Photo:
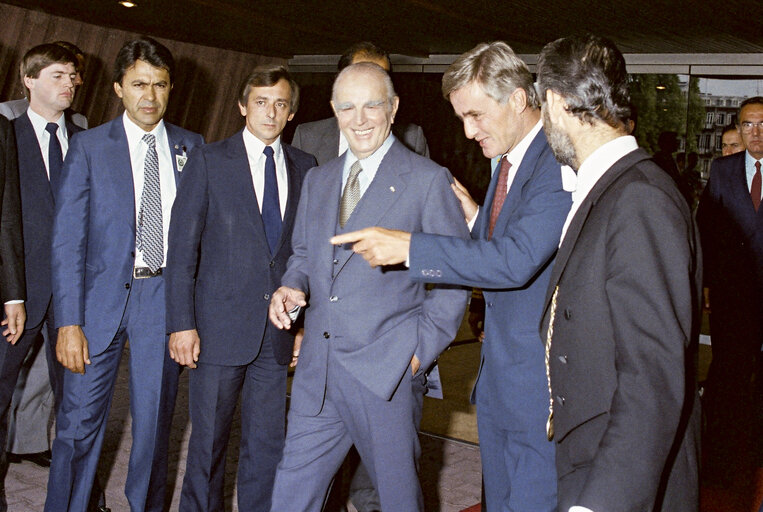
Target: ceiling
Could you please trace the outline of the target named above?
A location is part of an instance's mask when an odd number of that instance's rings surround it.
[[[433,54],[460,54],[480,42],[501,39],[506,41],[520,54],[537,54],[544,44],[559,37],[584,32],[591,32],[611,38],[624,53],[732,53],[763,53],[763,18],[760,14],[761,0],[609,0],[548,0],[536,2],[529,0],[286,0],[276,1],[238,0],[134,0],[138,6],[128,9],[111,0],[2,0],[7,3],[91,23],[165,38],[262,55],[290,58],[296,55],[337,55],[354,42],[371,39],[391,53],[425,58]]]

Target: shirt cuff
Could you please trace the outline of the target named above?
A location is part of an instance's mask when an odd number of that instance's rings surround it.
[[[480,207],[478,205],[477,211],[473,217],[467,224],[469,231],[471,232],[475,224],[479,213],[479,209]]]
[[[10,300],[4,303],[5,305],[22,304],[24,303],[24,300],[20,300],[16,299],[18,300]]]
[[[593,512],[592,510],[582,506],[574,506],[570,507],[569,512]]]

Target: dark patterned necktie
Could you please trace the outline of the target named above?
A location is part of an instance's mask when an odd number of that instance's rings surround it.
[[[501,159],[498,180],[494,194],[490,216],[488,239],[491,239],[496,222],[499,216],[508,191],[508,174],[511,167],[511,164],[504,155]]]
[[[265,163],[264,190],[262,204],[262,218],[266,236],[271,253],[274,254],[281,234],[282,226],[282,222],[275,163],[274,156],[274,151],[272,147],[266,146],[263,152],[266,157]]]
[[[360,188],[358,180],[358,176],[362,171],[361,162],[357,161],[351,165],[350,171],[340,203],[340,227],[344,228],[345,224],[349,219],[360,199]]]
[[[751,187],[751,198],[756,212],[758,211],[761,201],[761,165],[760,161],[756,161],[755,166],[756,170],[752,180]]]
[[[138,225],[137,247],[142,253],[144,262],[153,273],[160,268],[164,259],[163,226],[159,167],[155,136],[147,132],[142,139],[148,146],[145,157],[144,168],[144,184],[140,203]]]
[[[47,123],[45,130],[50,134],[50,138],[48,152],[48,170],[51,187],[55,195],[60,185],[61,173],[63,165],[63,154],[61,145],[57,135],[57,131],[60,126],[56,123]]]

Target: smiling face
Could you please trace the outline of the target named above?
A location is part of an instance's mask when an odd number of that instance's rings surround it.
[[[477,81],[472,81],[468,85],[450,92],[449,99],[457,116],[463,123],[465,136],[478,142],[485,157],[492,158],[506,153],[522,140],[523,134],[522,130],[523,124],[520,120],[514,104],[519,90],[515,91],[507,103],[500,103],[488,95]]]
[[[33,110],[49,121],[56,121],[65,110],[70,107],[74,96],[74,83],[76,72],[74,63],[54,63],[40,70],[38,78],[24,77],[24,84],[29,91],[30,105]]]
[[[390,102],[382,69],[377,73],[368,69],[349,69],[339,77],[334,89],[334,97],[331,104],[338,121],[338,125],[348,142],[350,149],[359,160],[372,154],[384,143],[390,132],[398,106],[399,100],[395,95]]]
[[[139,59],[125,71],[121,83],[114,83],[115,92],[121,99],[128,117],[132,121],[146,132],[151,131],[161,120],[166,110],[170,92],[172,88],[169,71],[164,68],[157,67]]]
[[[287,122],[295,116],[291,109],[292,90],[287,80],[282,78],[272,86],[251,87],[249,91],[246,105],[239,104],[241,114],[245,116],[247,129],[266,145],[272,144],[282,132]]]

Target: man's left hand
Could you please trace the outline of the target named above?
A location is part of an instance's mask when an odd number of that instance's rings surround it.
[[[417,356],[414,354],[413,356],[410,364],[412,372],[412,374],[414,377],[420,367],[421,363]]]
[[[6,327],[2,334],[10,344],[15,345],[23,332],[26,319],[25,307],[23,303],[15,303],[13,304],[5,304],[4,307],[6,317],[0,324]]]
[[[357,231],[335,236],[330,239],[330,243],[334,245],[340,245],[349,243],[353,244],[352,250],[363,257],[373,267],[384,265],[392,265],[406,262],[409,253],[411,234],[407,232],[377,227],[371,227]]]

